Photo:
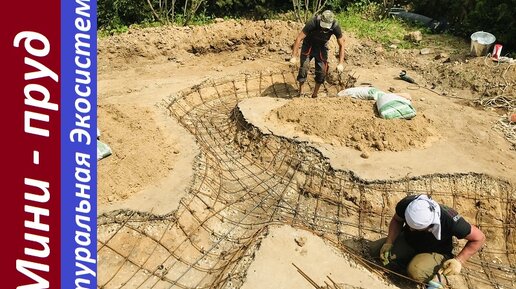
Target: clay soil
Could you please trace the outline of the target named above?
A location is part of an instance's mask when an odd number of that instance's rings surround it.
[[[424,38],[419,48],[407,50],[391,48],[345,33],[346,47],[346,76],[354,77],[356,86],[373,86],[381,90],[410,95],[418,115],[412,120],[386,120],[379,118],[373,101],[321,93],[316,100],[306,96],[240,104],[244,116],[258,127],[265,127],[274,134],[304,141],[317,147],[331,159],[335,168],[355,173],[358,177],[370,180],[395,179],[410,175],[476,172],[512,182],[516,179],[516,146],[498,124],[506,122],[508,109],[478,104],[480,98],[502,96],[515,99],[516,65],[497,64],[482,57],[469,57],[469,43],[457,39],[450,47],[436,46],[431,36]],[[194,159],[201,152],[194,138],[160,103],[181,91],[206,81],[236,78],[246,73],[251,75],[291,69],[288,64],[292,43],[302,24],[285,21],[222,21],[203,27],[165,27],[130,30],[124,34],[101,38],[98,42],[98,126],[101,132],[100,139],[111,147],[114,154],[98,162],[98,192],[99,214],[118,209],[129,209],[161,214],[172,212],[187,192],[195,172]],[[314,276],[323,278],[329,275],[336,279],[343,274],[335,266],[352,274],[353,269],[341,265],[348,262],[307,232],[282,228],[272,232],[284,250],[270,246],[259,252],[248,273],[248,282],[242,288],[313,288],[293,270],[292,264],[273,260],[293,258]],[[387,283],[376,283],[375,276],[359,276],[347,283],[359,288],[388,287]],[[330,82],[336,78],[335,42],[331,41]],[[419,85],[409,84],[396,77],[404,69]],[[322,259],[329,260],[324,266],[308,266]],[[263,283],[263,275],[272,276],[276,282]],[[421,54],[422,48],[430,48],[430,54]],[[307,245],[296,242],[302,235]],[[392,167],[393,162],[405,164],[397,168]]]

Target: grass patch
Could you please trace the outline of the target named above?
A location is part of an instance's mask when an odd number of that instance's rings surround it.
[[[359,39],[367,39],[381,44],[385,46],[389,46],[395,42],[397,47],[403,49],[418,49],[423,47],[434,48],[447,48],[447,50],[456,52],[463,51],[466,43],[462,38],[456,37],[445,33],[441,34],[435,34],[428,28],[416,23],[406,22],[404,20],[390,16],[385,17],[381,17],[383,9],[379,4],[368,0],[360,0],[348,7],[346,12],[340,13],[337,17],[344,31],[353,32]],[[423,40],[419,43],[415,43],[404,39],[406,34],[418,30],[423,34]]]
[[[367,39],[387,45],[392,44],[392,40],[396,39],[400,41],[399,46],[401,48],[410,48],[414,46],[413,43],[403,40],[404,36],[409,32],[414,30],[409,27],[401,21],[396,19],[391,18],[375,21],[377,20],[370,20],[364,19],[360,14],[353,14],[345,13],[337,16],[342,27],[344,31],[348,31],[353,33],[358,37]]]

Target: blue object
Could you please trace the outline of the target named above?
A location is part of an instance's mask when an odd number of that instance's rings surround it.
[[[429,282],[426,287],[426,289],[440,289],[444,288],[442,284],[440,282],[434,281],[429,281]]]

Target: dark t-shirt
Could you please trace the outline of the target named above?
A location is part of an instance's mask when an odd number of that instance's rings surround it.
[[[341,38],[343,34],[341,29],[338,23],[334,20],[332,27],[328,30],[329,29],[324,29],[320,27],[320,20],[318,15],[307,22],[304,27],[303,30],[306,36],[304,40],[304,43],[321,47],[321,48],[326,47],[327,42],[328,42],[332,35],[335,35],[337,39]]]
[[[440,219],[441,225],[441,240],[437,240],[431,232],[425,231],[412,231],[406,223],[403,228],[404,233],[407,243],[415,249],[417,253],[432,252],[437,252],[442,254],[451,255],[453,247],[452,240],[452,235],[461,240],[471,233],[471,225],[460,215],[453,209],[439,203],[441,210],[441,215]],[[413,195],[403,198],[396,206],[396,214],[405,221],[405,212],[410,202],[420,195]]]

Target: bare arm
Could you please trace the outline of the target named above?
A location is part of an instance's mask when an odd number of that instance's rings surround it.
[[[485,242],[485,236],[483,232],[479,230],[475,225],[471,225],[471,233],[464,238],[468,241],[464,247],[461,251],[455,258],[464,264],[465,262],[481,248]]]
[[[294,44],[293,43],[292,56],[295,57],[299,57],[300,51],[299,52],[301,43],[306,36],[306,34],[302,31],[301,31],[296,38]]]
[[[344,62],[344,42],[345,44],[344,37],[342,36],[337,40],[339,47],[339,63],[343,64]]]
[[[389,225],[389,230],[386,242],[392,244],[401,232],[404,223],[404,219],[400,218],[396,213],[392,218]]]

